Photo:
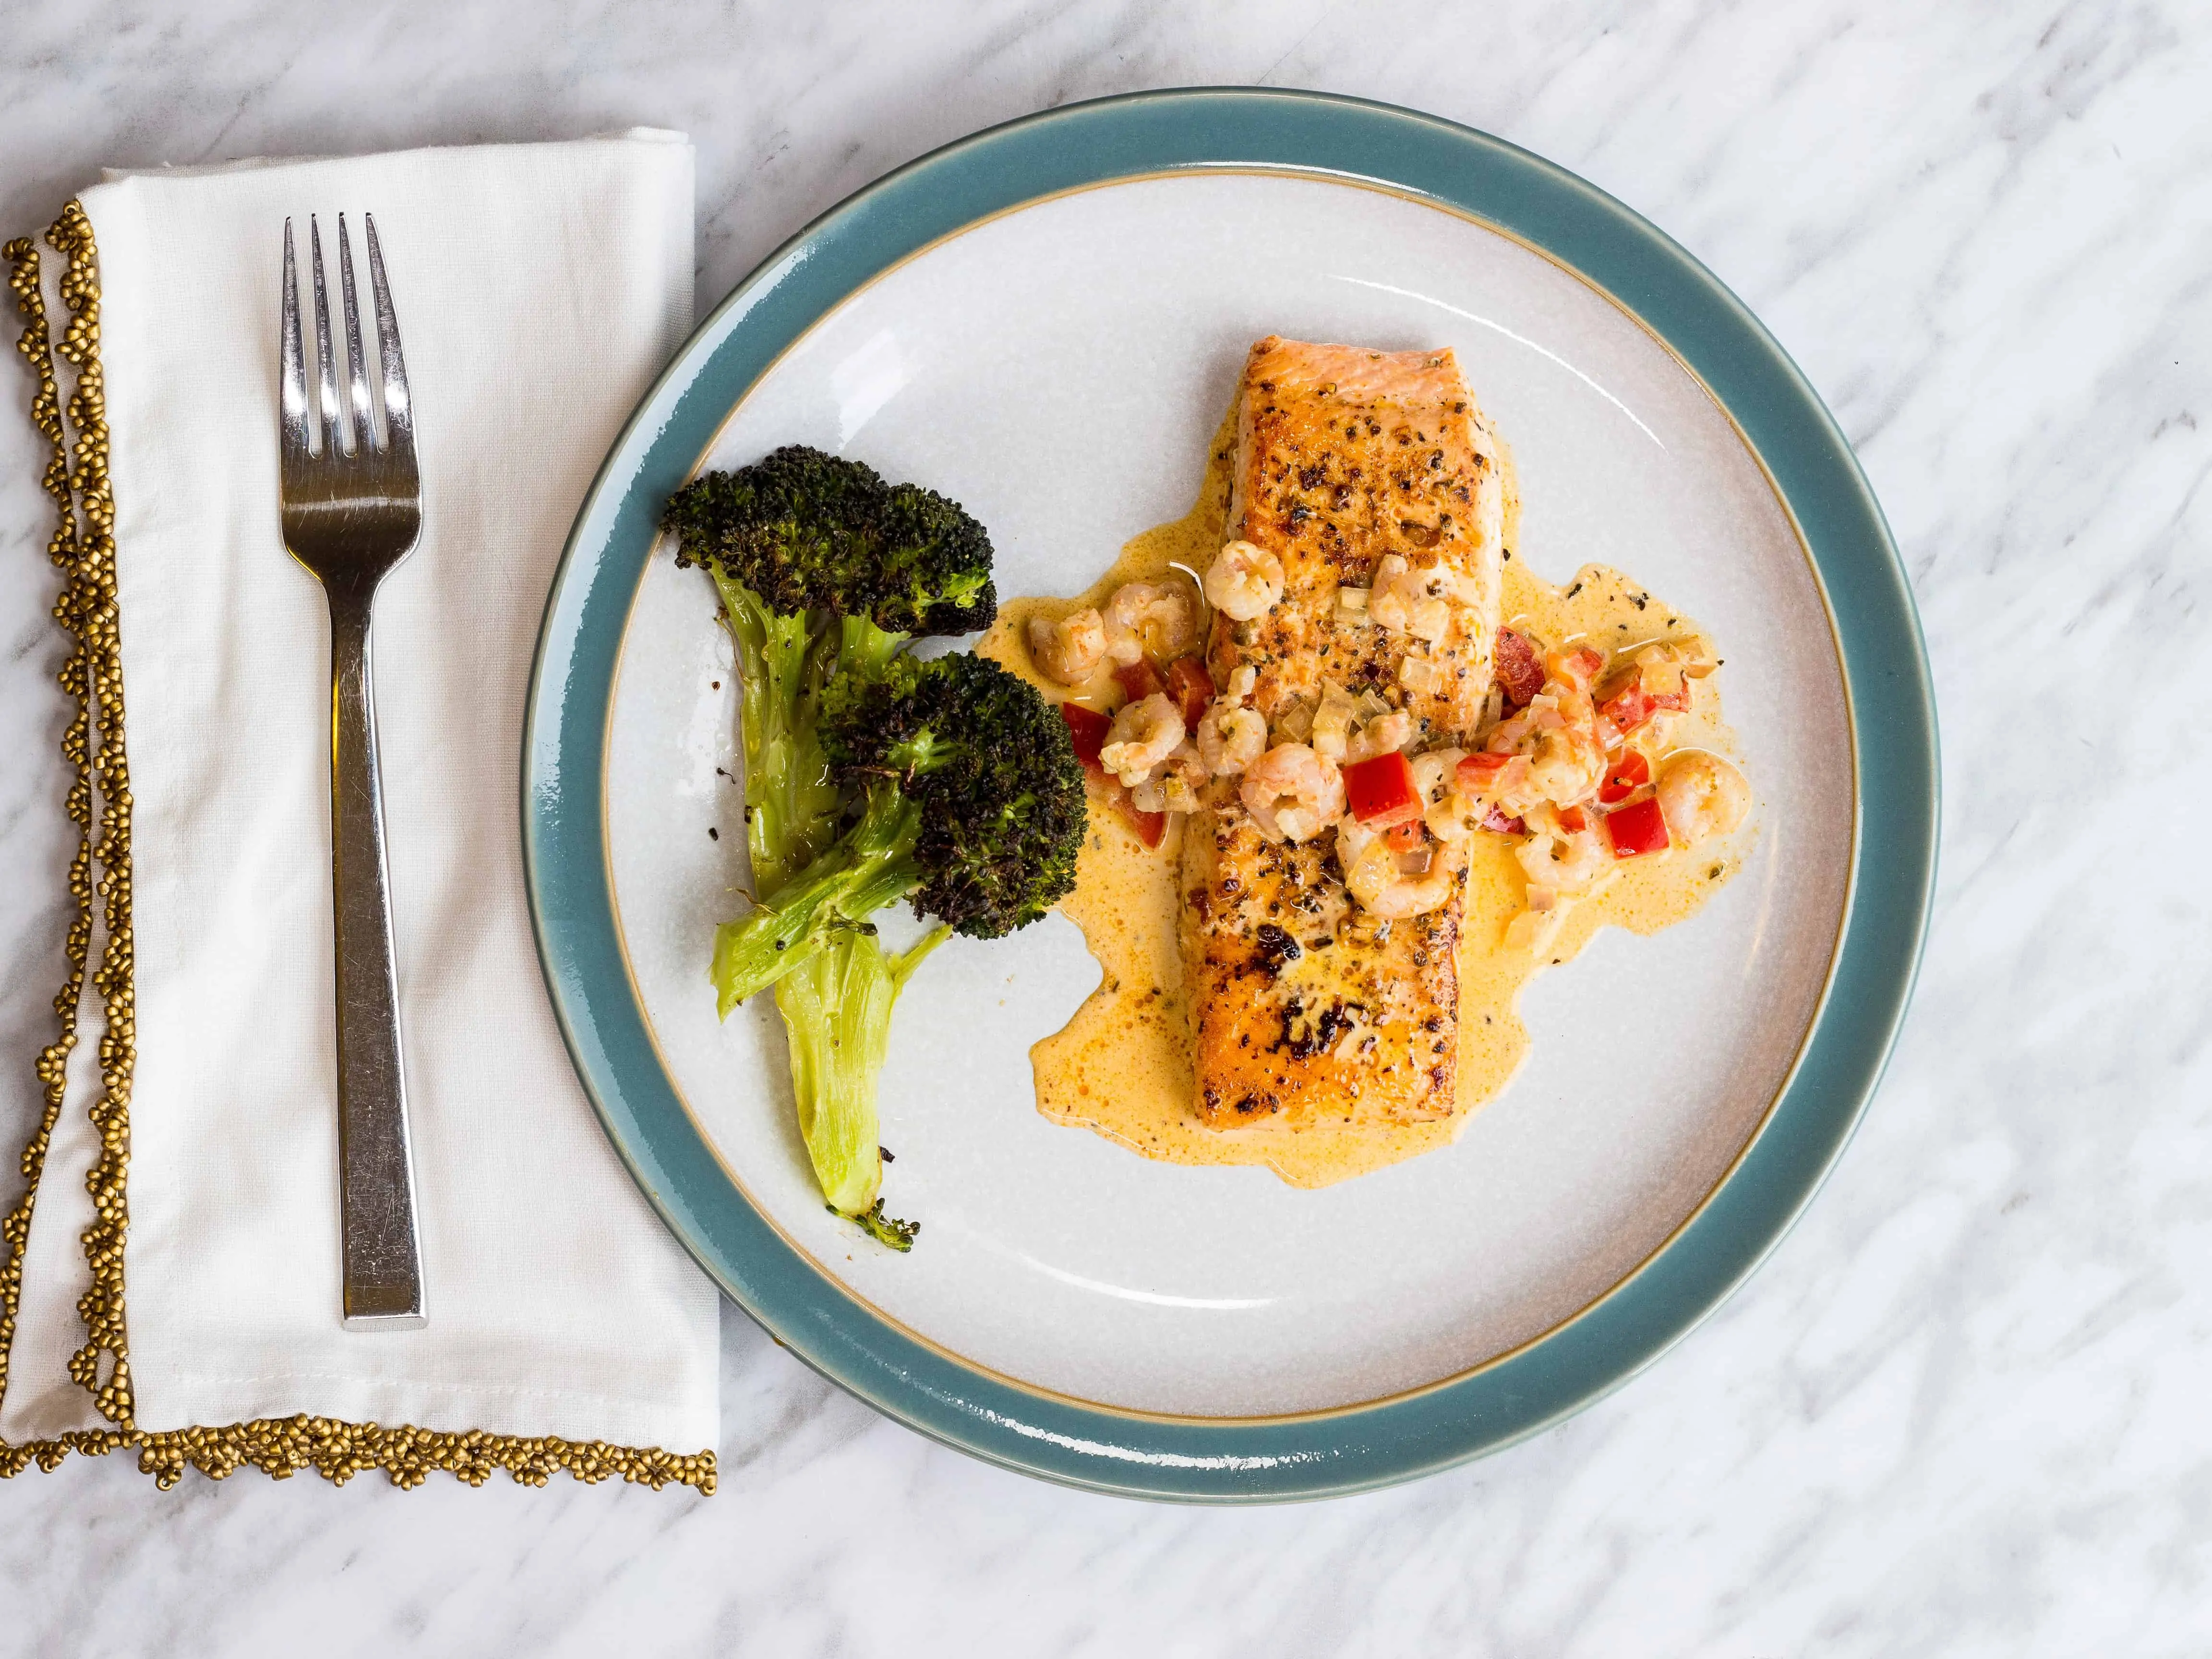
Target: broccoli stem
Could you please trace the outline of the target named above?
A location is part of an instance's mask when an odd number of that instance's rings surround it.
[[[752,591],[717,570],[714,574],[739,660],[747,839],[757,899],[766,899],[830,843],[842,799],[818,741],[817,721],[820,693],[835,672],[844,639],[839,629],[816,628],[805,614],[781,614],[770,610]]]
[[[878,1241],[901,1251],[910,1248],[915,1229],[880,1213],[881,1164],[876,1084],[886,1052],[890,1019],[897,996],[915,967],[951,931],[940,926],[905,953],[886,953],[872,929],[840,922],[827,929],[817,949],[778,982],[775,1000],[787,1028],[800,1129],[822,1190],[831,1208],[860,1223]]]
[[[711,974],[718,995],[719,1014],[724,1018],[740,1002],[775,983],[811,959],[842,923],[860,921],[911,893],[922,879],[910,856],[920,823],[920,809],[895,787],[886,782],[870,791],[862,816],[843,837],[745,915],[717,928]]]
[[[877,1086],[896,997],[920,963],[951,931],[941,925],[905,953],[886,953],[861,919],[911,894],[922,878],[911,860],[920,809],[889,784],[870,790],[860,817],[841,839],[835,835],[843,800],[818,740],[820,696],[833,677],[881,674],[909,639],[860,617],[779,613],[717,568],[713,572],[738,655],[747,826],[756,908],[743,919],[717,928],[712,974],[721,1017],[746,998],[774,984],[786,1031],[802,1136],[828,1204],[891,1249],[909,1250],[919,1227],[883,1213]]]
[[[910,635],[883,629],[867,617],[839,617],[837,623],[840,636],[839,672],[866,678],[877,677],[911,638]]]

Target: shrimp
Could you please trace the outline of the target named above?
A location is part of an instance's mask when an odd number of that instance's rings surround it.
[[[1543,799],[1561,805],[1573,805],[1595,793],[1602,781],[1606,763],[1605,749],[1590,725],[1564,723],[1540,728],[1528,753],[1529,787]]]
[[[1449,635],[1454,605],[1471,603],[1468,580],[1438,560],[1416,568],[1401,556],[1391,553],[1378,562],[1366,607],[1367,619],[1388,630],[1404,633],[1434,645]]]
[[[1368,721],[1351,736],[1346,750],[1346,758],[1352,763],[1403,750],[1416,737],[1413,716],[1406,710],[1393,710]]]
[[[1453,856],[1431,857],[1421,872],[1408,873],[1381,834],[1347,817],[1337,825],[1336,852],[1348,890],[1363,908],[1383,920],[1398,920],[1436,910],[1449,902],[1457,890],[1462,868]]]
[[[1239,796],[1263,835],[1271,841],[1304,842],[1343,812],[1346,790],[1338,768],[1305,744],[1285,743],[1268,750],[1245,772]]]
[[[1241,665],[1232,670],[1228,684],[1201,717],[1194,738],[1200,758],[1212,775],[1224,776],[1242,773],[1260,757],[1267,745],[1267,723],[1257,711],[1245,706],[1256,684],[1256,670],[1249,665]]]
[[[1285,572],[1279,557],[1247,541],[1238,540],[1224,545],[1205,574],[1204,593],[1212,606],[1234,621],[1251,621],[1267,612],[1282,599]]]
[[[1493,806],[1510,817],[1519,814],[1505,811],[1504,803],[1528,799],[1528,760],[1522,755],[1500,755],[1486,749],[1478,751],[1487,763],[1479,764],[1455,780],[1458,792],[1479,821],[1486,817]]]
[[[1188,652],[1197,640],[1197,608],[1193,596],[1181,585],[1135,580],[1119,586],[1109,600],[1103,614],[1108,653],[1117,664],[1133,664],[1145,655],[1149,643],[1158,659],[1165,662]]]
[[[1431,835],[1448,845],[1466,841],[1474,832],[1487,811],[1486,805],[1462,789],[1456,770],[1466,751],[1455,748],[1430,750],[1413,757],[1412,767],[1414,783],[1425,804],[1424,822]]]
[[[1557,835],[1539,833],[1514,849],[1514,854],[1528,882],[1530,908],[1550,908],[1557,894],[1578,892],[1592,884],[1611,865],[1605,848],[1594,830]]]
[[[1099,755],[1100,763],[1126,786],[1133,787],[1185,743],[1186,732],[1182,715],[1175,702],[1163,694],[1155,694],[1123,707],[1115,715]]]
[[[1054,623],[1040,617],[1030,619],[1028,632],[1031,658],[1041,672],[1058,684],[1072,687],[1084,684],[1095,675],[1108,654],[1108,636],[1104,621],[1097,609],[1085,607]]]
[[[1587,891],[1606,877],[1615,863],[1606,844],[1593,828],[1567,830],[1548,801],[1538,801],[1529,806],[1531,836],[1512,850],[1527,881],[1523,908],[1510,923],[1504,938],[1509,947],[1538,949],[1549,943],[1564,915],[1561,899]]]
[[[1195,740],[1199,755],[1212,775],[1224,776],[1242,773],[1258,759],[1266,747],[1267,732],[1265,721],[1256,710],[1217,699],[1200,721]]]
[[[1196,750],[1187,742],[1180,745],[1131,789],[1131,802],[1139,812],[1195,811],[1199,804],[1197,792],[1206,781],[1207,769]]]
[[[1741,823],[1750,806],[1750,787],[1740,771],[1726,761],[1703,750],[1686,750],[1668,757],[1661,768],[1655,794],[1670,834],[1685,846],[1693,847],[1710,837],[1729,834]]]
[[[1525,757],[1527,764],[1509,785],[1501,778],[1496,799],[1503,810],[1517,817],[1546,802],[1564,805],[1574,805],[1595,794],[1602,781],[1607,759],[1588,682],[1603,663],[1595,653],[1555,653],[1554,673],[1524,709],[1497,724],[1484,744],[1488,752]]]

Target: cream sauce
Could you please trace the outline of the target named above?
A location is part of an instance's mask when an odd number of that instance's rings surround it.
[[[1572,960],[1604,925],[1648,936],[1693,914],[1740,868],[1751,834],[1745,829],[1724,843],[1620,860],[1592,890],[1565,906],[1554,933],[1534,948],[1507,946],[1505,928],[1522,907],[1526,881],[1511,853],[1516,839],[1483,832],[1474,838],[1463,908],[1456,1111],[1425,1124],[1207,1129],[1188,1109],[1194,1088],[1179,932],[1182,815],[1172,815],[1161,847],[1148,850],[1097,792],[1073,893],[1059,907],[1081,930],[1103,972],[1100,984],[1064,1028],[1031,1048],[1038,1109],[1054,1121],[1089,1128],[1145,1156],[1182,1164],[1265,1164],[1293,1187],[1321,1188],[1452,1144],[1480,1107],[1503,1091],[1526,1058],[1530,1039],[1517,1010],[1521,990],[1538,971]],[[1036,672],[1024,641],[1030,617],[1055,620],[1086,605],[1101,607],[1121,582],[1202,574],[1224,541],[1233,421],[1219,429],[1197,503],[1186,516],[1128,541],[1113,568],[1085,595],[1009,600],[978,649],[1058,696],[1109,709],[1119,693],[1107,672],[1072,693]],[[1563,587],[1549,586],[1509,556],[1503,599],[1506,623],[1556,647],[1588,641],[1613,652],[1662,639],[1711,642],[1693,622],[1615,571],[1589,565]],[[1692,708],[1673,717],[1663,749],[1736,753],[1714,677],[1692,682]]]

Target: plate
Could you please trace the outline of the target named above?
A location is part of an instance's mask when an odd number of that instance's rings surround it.
[[[668,1223],[729,1296],[823,1374],[927,1435],[1042,1477],[1135,1495],[1225,1501],[1316,1496],[1405,1480],[1510,1443],[1613,1388],[1685,1332],[1753,1268],[1809,1198],[1864,1109],[1908,995],[1926,919],[1936,816],[1934,719],[1916,616],[1878,508],[1835,424],[1784,353],[1724,289],[1657,230],[1586,184],[1497,140],[1409,112],[1298,93],[1194,90],[1073,106],[976,135],[872,185],[781,248],[715,309],[638,409],[583,506],[548,605],[526,730],[524,840],[542,960],[577,1066],[617,1148]],[[1263,1170],[1156,1164],[1035,1112],[1026,1048],[1062,1024],[1099,978],[1076,930],[1056,916],[1007,940],[946,945],[902,998],[883,1087],[890,1207],[924,1224],[910,1256],[881,1251],[823,1209],[791,1119],[780,1030],[766,999],[718,1024],[703,968],[712,925],[741,906],[733,674],[707,586],[655,544],[658,506],[690,475],[799,441],[846,453],[957,497],[993,529],[1001,594],[1079,591],[1133,533],[1187,511],[1249,342],[1269,331],[1402,349],[1449,344],[1516,453],[1525,506],[1518,555],[1553,580],[1592,560],[1619,565],[1709,627],[1726,653],[1725,696],[1759,800],[1757,839],[1741,872],[1692,921],[1649,939],[1609,931],[1525,994],[1531,1060],[1451,1148],[1321,1191],[1292,1190]]]

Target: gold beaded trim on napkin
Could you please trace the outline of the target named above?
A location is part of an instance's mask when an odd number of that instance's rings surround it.
[[[62,739],[63,752],[73,769],[66,801],[67,816],[79,827],[78,844],[69,867],[68,887],[76,907],[64,941],[67,973],[53,1005],[60,1024],[56,1040],[41,1052],[35,1069],[44,1096],[41,1115],[19,1163],[27,1186],[20,1202],[0,1222],[0,1395],[4,1395],[31,1218],[46,1151],[64,1098],[67,1062],[74,1050],[92,923],[92,862],[90,725],[85,649],[76,622],[80,600],[80,545],[35,245],[19,238],[0,249],[11,265],[9,285],[26,326],[15,347],[33,365],[40,384],[30,410],[33,425],[53,447],[41,481],[58,507],[58,526],[47,545],[50,561],[64,574],[52,614],[71,639],[72,649],[58,673],[59,684],[72,698],[72,713]],[[21,1464],[8,1453],[0,1453],[0,1470],[12,1474]]]
[[[38,376],[31,419],[52,449],[43,478],[60,520],[47,550],[64,579],[52,613],[72,642],[58,680],[74,703],[61,748],[73,771],[66,807],[80,834],[68,881],[76,908],[65,940],[65,981],[54,1003],[60,1030],[37,1060],[44,1107],[20,1162],[27,1189],[0,1224],[0,1397],[4,1397],[31,1218],[49,1144],[63,1107],[99,898],[104,945],[91,979],[106,1016],[99,1050],[100,1091],[88,1111],[101,1148],[87,1178],[95,1218],[82,1237],[90,1285],[77,1304],[88,1335],[68,1367],[112,1426],[17,1444],[0,1441],[0,1479],[15,1475],[33,1462],[52,1470],[72,1450],[93,1455],[135,1446],[140,1468],[167,1489],[191,1466],[218,1480],[247,1464],[280,1479],[310,1467],[336,1485],[376,1468],[401,1487],[419,1486],[437,1469],[476,1486],[502,1468],[519,1484],[542,1486],[558,1470],[590,1483],[615,1477],[659,1488],[672,1482],[711,1494],[716,1487],[716,1455],[471,1431],[442,1432],[301,1415],[175,1431],[143,1431],[133,1424],[124,1289],[130,1096],[135,1055],[135,983],[131,920],[131,799],[125,747],[112,489],[99,337],[100,284],[92,227],[80,204],[71,200],[45,238],[64,260],[58,290],[70,319],[58,343],[50,335],[36,246],[26,237],[0,246],[25,331],[16,344]],[[55,365],[56,352],[76,374],[64,428]]]

